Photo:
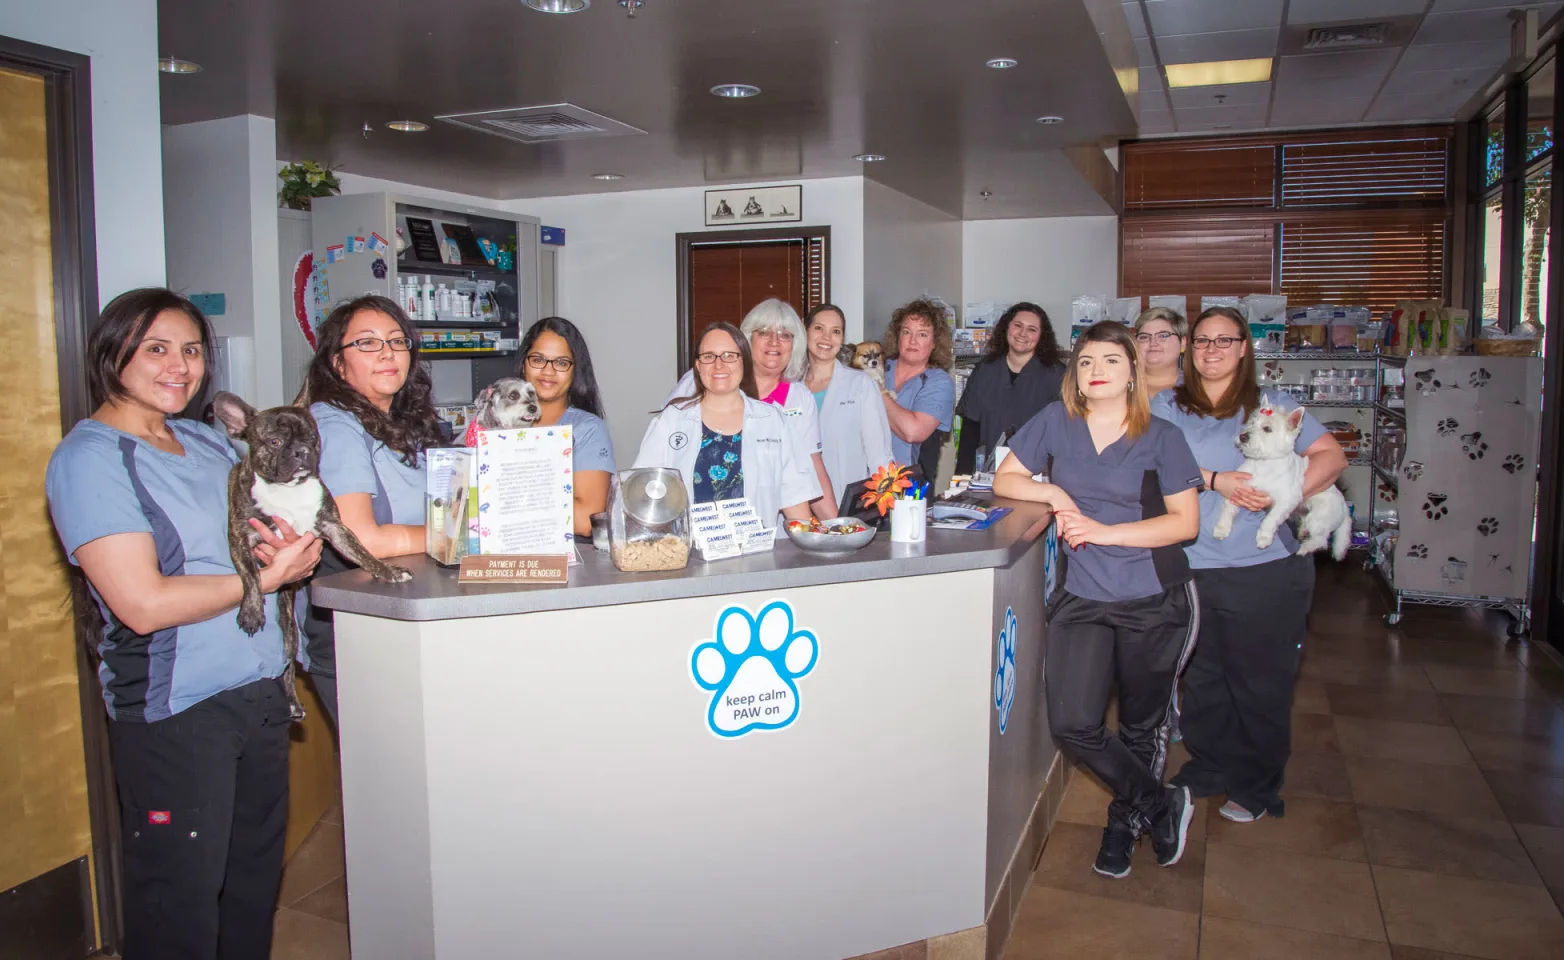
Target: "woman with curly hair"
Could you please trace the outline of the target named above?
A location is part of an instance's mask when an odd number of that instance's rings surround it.
[[[892,434],[892,456],[898,463],[922,465],[926,479],[932,481],[937,470],[940,444],[951,429],[954,410],[954,383],[948,371],[953,361],[952,334],[941,307],[926,299],[917,299],[897,309],[882,342],[886,360],[884,403]]]
[[[419,365],[417,329],[397,304],[384,296],[367,295],[336,305],[318,332],[316,349],[297,403],[309,407],[321,434],[320,473],[337,506],[342,520],[374,556],[381,558],[420,553],[425,547],[424,450],[445,441],[441,422],[431,400],[432,385],[428,372]],[[334,632],[331,611],[311,604],[304,622],[304,663],[334,724],[337,716]],[[318,571],[323,574],[350,568],[332,549],[325,550]]]
[[[963,422],[954,466],[957,473],[969,473],[984,466],[976,462],[976,454],[981,448],[990,459],[1003,439],[1013,438],[1018,429],[1049,404],[1060,399],[1060,387],[1065,374],[1064,359],[1045,310],[1032,302],[1019,302],[1007,309],[994,329],[983,360],[971,373],[956,411]]]

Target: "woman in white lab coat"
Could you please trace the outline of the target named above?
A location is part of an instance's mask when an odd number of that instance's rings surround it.
[[[796,447],[777,407],[754,398],[754,371],[748,342],[732,324],[716,323],[706,328],[695,355],[696,378],[692,395],[674,399],[651,422],[633,466],[678,468],[695,504],[742,497],[748,500],[764,523],[775,523],[779,512],[787,519],[808,520],[810,512],[809,502],[821,496],[821,488],[811,463],[798,457]]]
[[[833,486],[833,499],[839,506],[845,489],[852,483],[868,478],[875,470],[891,461],[891,433],[879,386],[864,372],[844,366],[837,358],[844,340],[845,319],[840,307],[823,303],[809,312],[805,325],[808,367],[803,380],[818,407],[824,466]]]

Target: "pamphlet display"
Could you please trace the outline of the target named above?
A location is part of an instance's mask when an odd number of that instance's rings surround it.
[[[690,505],[692,540],[698,557],[705,562],[773,550],[775,538],[775,529],[765,527],[749,502],[743,498]]]

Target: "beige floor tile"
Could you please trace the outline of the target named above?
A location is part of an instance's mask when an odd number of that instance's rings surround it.
[[[1564,711],[1557,705],[1545,699],[1523,699],[1453,694],[1440,694],[1440,700],[1458,729],[1519,736],[1550,736],[1564,738]]]
[[[986,929],[980,926],[941,936],[929,938],[927,945],[928,960],[985,960]]]
[[[1468,956],[1395,944],[1391,944],[1391,952],[1392,960],[1477,960]]]
[[[1291,746],[1294,751],[1313,753],[1339,753],[1340,749],[1335,725],[1331,716],[1322,714],[1307,713],[1294,710],[1291,717]]]
[[[1326,684],[1330,710],[1333,715],[1432,724],[1447,725],[1451,722],[1442,705],[1438,694],[1427,691],[1394,689],[1378,690],[1339,684]]]
[[[1336,753],[1311,753],[1294,751],[1291,755],[1285,773],[1285,783],[1284,792],[1292,796],[1302,796],[1351,801],[1353,797],[1344,757]]]
[[[1526,773],[1556,778],[1564,778],[1564,737],[1529,737],[1471,731],[1464,731],[1462,735],[1467,747],[1480,767]]]
[[[1423,669],[1434,689],[1440,693],[1464,694],[1468,695],[1547,699],[1546,694],[1524,671],[1487,669],[1437,664],[1423,664]]]
[[[271,960],[350,960],[348,929],[346,925],[289,909],[280,909],[275,916]]]
[[[1540,884],[1541,880],[1511,826],[1501,821],[1458,817],[1364,805],[1360,805],[1357,811],[1371,863],[1532,886]]]
[[[1360,686],[1376,689],[1408,689],[1429,691],[1433,688],[1421,665],[1410,663],[1377,663],[1344,658],[1306,657],[1300,668],[1300,677],[1338,684]]]
[[[1207,819],[1208,841],[1244,847],[1364,862],[1366,855],[1354,805],[1346,802],[1296,796],[1283,792],[1286,809],[1284,818],[1266,817],[1249,824],[1233,823],[1220,816],[1214,803]]]
[[[1564,828],[1564,779],[1543,777],[1532,774],[1489,769],[1482,771],[1504,812],[1513,823],[1526,823]]]
[[[1538,872],[1560,906],[1564,910],[1564,828],[1525,824],[1515,824],[1514,828]]]
[[[1496,820],[1504,820],[1504,813],[1482,772],[1475,768],[1412,763],[1393,760],[1345,757],[1354,800],[1364,804]]]
[[[1167,869],[1158,866],[1149,842],[1143,840],[1137,847],[1129,877],[1115,880],[1099,876],[1091,870],[1103,834],[1099,827],[1060,822],[1049,839],[1032,884],[1089,895],[1194,913],[1200,913],[1203,893],[1204,843],[1188,843],[1181,862]]]
[[[1267,850],[1250,849],[1213,842],[1207,843],[1204,915],[1369,940],[1383,940],[1385,935],[1374,896],[1373,882],[1367,864]]]
[[[1262,925],[1208,916],[1202,920],[1199,960],[1358,960],[1390,960],[1389,946],[1383,942],[1356,939],[1282,927]]]
[[[1034,885],[1023,903],[1004,954],[1005,960],[1079,960],[1087,957],[1110,958],[1117,960],[1196,960],[1200,918],[1194,914]]]
[[[289,908],[301,912],[343,924],[348,923],[348,907],[346,881],[344,876],[327,884],[293,903]]]
[[[1412,635],[1401,646],[1408,659],[1425,663],[1511,671],[1525,669],[1507,644],[1484,638],[1431,639]]]
[[[1374,879],[1390,939],[1395,943],[1498,960],[1559,960],[1564,957],[1564,919],[1545,889],[1389,867],[1374,866]]]
[[[1474,766],[1471,755],[1454,727],[1337,715],[1334,719],[1342,753],[1349,756],[1400,760],[1420,763],[1463,766]]]
[[[340,800],[326,811],[322,816],[321,820],[324,822],[334,824],[339,826],[343,824],[343,813],[341,801]]]
[[[1296,682],[1294,690],[1293,711],[1301,713],[1330,714],[1332,710],[1326,691],[1327,685],[1321,681],[1301,678]]]
[[[1084,769],[1078,767],[1065,794],[1058,816],[1059,821],[1091,825],[1101,827],[1107,824],[1107,808],[1113,797],[1095,777]]]
[[[285,865],[278,902],[283,906],[288,906],[330,882],[345,875],[345,869],[343,829],[341,825],[320,822]]]
[[[851,958],[851,960],[927,960],[928,953],[926,940],[902,945]]]

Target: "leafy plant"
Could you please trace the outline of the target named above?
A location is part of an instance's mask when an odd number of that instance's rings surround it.
[[[337,195],[342,186],[332,170],[314,161],[288,163],[279,170],[278,176],[283,185],[278,193],[279,205],[289,209],[310,211],[312,198]]]

